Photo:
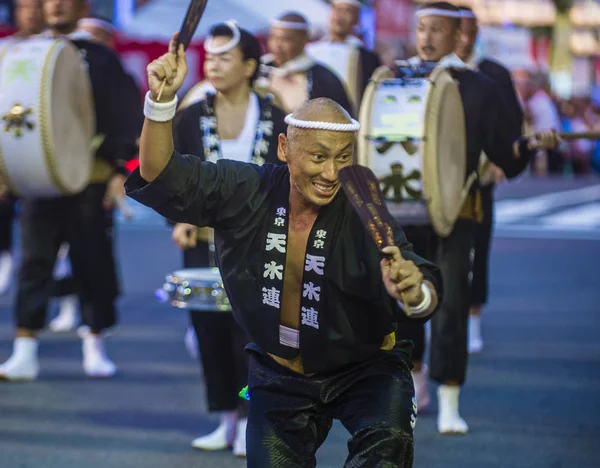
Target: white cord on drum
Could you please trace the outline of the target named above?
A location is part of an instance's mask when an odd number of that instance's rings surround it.
[[[360,128],[360,123],[354,119],[351,119],[351,123],[338,123],[318,121],[308,121],[296,119],[289,113],[285,118],[285,123],[291,126],[304,129],[310,129],[343,132],[357,132]]]

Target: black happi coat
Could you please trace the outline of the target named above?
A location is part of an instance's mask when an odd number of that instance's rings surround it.
[[[173,126],[173,136],[175,150],[183,154],[189,154],[199,157],[202,161],[211,159],[211,152],[214,160],[228,156],[220,154],[220,141],[216,129],[216,119],[214,109],[214,103],[215,95],[211,93],[204,99],[185,108],[176,115]],[[286,132],[287,126],[284,121],[285,115],[281,109],[272,105],[270,97],[264,99],[257,95],[259,103],[259,120],[255,135],[253,154],[248,154],[248,160],[253,159],[257,164],[261,158],[264,162],[277,164],[279,162],[277,157],[278,135]]]
[[[504,67],[495,61],[488,59],[483,59],[478,65],[479,71],[488,77],[497,84],[498,88],[504,99],[509,109],[514,114],[514,119],[510,122],[517,126],[519,133],[522,127],[524,118],[522,109],[509,71]]]
[[[88,74],[90,78],[95,108],[96,122],[96,133],[104,135],[105,139],[96,152],[96,157],[107,161],[111,166],[119,168],[123,166],[125,162],[133,158],[137,152],[137,146],[136,141],[141,132],[143,121],[143,113],[142,100],[137,86],[125,72],[118,56],[115,52],[100,44],[86,39],[71,39],[72,43],[77,47],[88,69]]]
[[[201,162],[196,157],[184,156],[174,152],[168,164],[158,178],[147,184],[136,170],[125,183],[128,195],[174,221],[216,228],[221,273],[236,319],[254,343],[264,351],[285,358],[293,358],[300,353],[306,373],[321,372],[366,359],[379,351],[385,337],[406,321],[423,322],[428,319],[408,319],[387,292],[381,279],[380,268],[381,255],[341,189],[331,204],[322,208],[309,237],[305,262],[301,303],[300,350],[279,344],[280,296],[283,286],[289,204],[290,178],[287,166],[257,165],[220,159],[217,163]],[[395,238],[404,258],[414,261],[422,271],[425,278],[434,284],[442,301],[442,280],[437,268],[415,254],[399,226],[394,226]]]
[[[353,106],[351,104],[343,83],[333,72],[323,65],[316,63],[306,71],[308,94],[309,99],[313,99],[323,97],[332,99],[345,109],[348,113],[354,116]],[[266,61],[265,64],[274,68],[273,62]]]
[[[521,154],[519,158],[514,157],[513,143],[521,136],[520,119],[508,105],[497,84],[482,73],[464,68],[453,68],[449,70],[458,82],[460,94],[462,98],[465,116],[467,152],[467,176],[477,170],[482,150],[489,159],[503,170],[508,178],[513,178],[522,173],[531,159],[533,152],[521,146]]]

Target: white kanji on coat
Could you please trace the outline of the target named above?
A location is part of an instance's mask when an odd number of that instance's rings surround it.
[[[278,250],[281,254],[286,252],[285,245],[286,247],[286,234],[267,233],[266,251],[270,251],[274,249]]]
[[[286,216],[286,209],[283,207],[279,207],[276,212],[277,216],[284,217]]]
[[[275,220],[274,224],[279,227],[284,226],[285,222],[285,219],[280,217],[277,217]]]
[[[278,309],[280,308],[280,291],[274,287],[268,289],[265,287],[262,288],[263,296],[263,304],[274,307]]]
[[[304,283],[303,287],[304,285],[303,297],[308,297],[309,300],[313,300],[320,301],[320,295],[321,287],[319,286],[315,286],[313,282],[308,282],[310,283]]]
[[[264,264],[265,269],[264,274],[264,278],[268,277],[272,280],[276,279],[283,280],[283,265],[278,265],[273,261]]]
[[[327,234],[328,233],[324,230],[321,229],[317,231],[316,234],[315,234],[318,239],[325,239]]]
[[[301,320],[301,324],[312,327],[319,330],[318,315],[318,311],[311,307],[309,308],[302,307]]]
[[[306,259],[305,267],[305,271],[315,271],[319,276],[324,274],[325,256],[314,256],[310,254],[307,254]]]
[[[317,239],[315,239],[313,245],[314,247],[319,249],[323,249],[324,245],[325,245],[323,240]]]

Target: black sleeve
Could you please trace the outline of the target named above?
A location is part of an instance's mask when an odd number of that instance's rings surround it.
[[[426,260],[415,253],[412,245],[408,240],[402,228],[397,224],[393,227],[396,245],[400,248],[402,256],[405,260],[410,260],[417,266],[423,275],[424,280],[431,282],[437,292],[438,302],[436,308],[432,313],[425,317],[417,318],[411,318],[405,314],[394,299],[390,297],[394,303],[393,307],[400,322],[423,323],[427,322],[439,308],[442,302],[444,293],[443,288],[443,282],[440,270],[436,265]]]
[[[522,144],[520,157],[514,157],[514,143],[521,137],[521,131],[515,117],[498,88],[491,80],[487,80],[483,105],[483,117],[480,123],[483,134],[483,150],[488,158],[495,164],[501,168],[509,179],[516,177],[524,171],[533,155],[532,151],[524,149]]]
[[[518,127],[518,131],[520,131],[523,125],[523,121],[524,117],[522,108],[516,92],[512,78],[508,69],[497,63],[490,60],[484,60],[480,66],[480,70],[497,84],[500,92],[502,95],[509,109],[513,113],[514,119],[514,124]]]
[[[374,71],[381,65],[380,57],[374,52],[370,51],[367,49],[361,49],[363,75],[362,78],[362,92],[364,92]]]
[[[265,171],[260,166],[223,159],[215,163],[200,161],[197,157],[174,152],[164,170],[154,181],[147,183],[141,176],[138,168],[130,175],[126,183],[126,191],[128,196],[149,207],[168,219],[201,227],[208,226],[224,231],[246,225],[265,195],[265,190],[260,191]]]

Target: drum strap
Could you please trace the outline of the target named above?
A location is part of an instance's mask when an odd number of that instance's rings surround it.
[[[473,221],[479,224],[483,222],[483,216],[484,216],[482,203],[481,196],[481,192],[478,187],[474,192],[470,192],[465,201],[459,214],[458,219],[464,219]]]

